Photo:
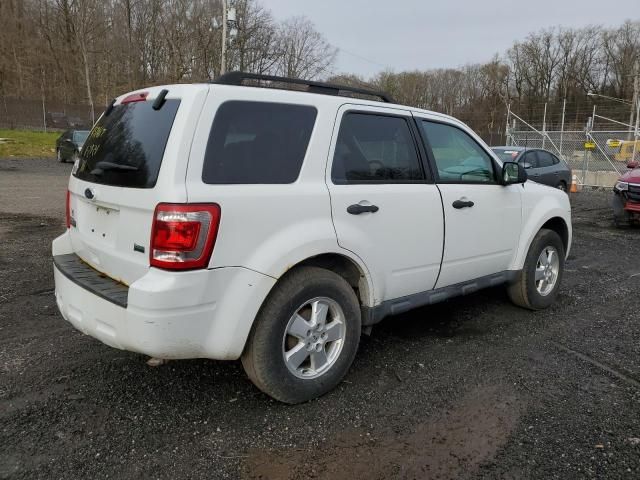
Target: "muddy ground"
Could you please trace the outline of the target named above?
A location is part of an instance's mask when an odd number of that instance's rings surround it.
[[[388,319],[362,339],[358,357],[344,382],[333,392],[313,402],[291,407],[270,400],[249,383],[239,363],[201,360],[173,362],[158,368],[147,367],[143,356],[110,348],[72,329],[57,312],[53,294],[50,241],[63,231],[64,190],[70,167],[47,160],[0,160],[0,478],[261,478],[265,479],[332,478],[640,478],[640,230],[617,230],[611,225],[607,191],[573,194],[575,238],[559,302],[545,312],[532,313],[511,305],[500,287]]]

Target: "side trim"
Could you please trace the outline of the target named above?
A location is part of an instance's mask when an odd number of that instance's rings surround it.
[[[125,285],[114,280],[94,269],[84,262],[75,254],[54,255],[53,260],[55,268],[67,278],[81,287],[104,299],[121,307],[127,308],[128,292],[129,288]]]
[[[385,301],[374,307],[362,307],[362,326],[369,326],[378,323],[386,317],[392,315],[396,315],[413,309],[418,307],[442,302],[448,299],[469,294],[485,288],[488,288],[515,281],[520,272],[516,270],[508,270],[472,280],[440,288]]]

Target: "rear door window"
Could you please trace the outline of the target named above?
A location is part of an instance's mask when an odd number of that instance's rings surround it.
[[[316,109],[310,106],[262,102],[239,101],[227,101],[219,107],[214,120],[207,145],[202,175],[203,182],[209,184],[287,184],[295,182],[299,175],[317,115]]]
[[[393,183],[410,183],[423,182],[425,178],[421,166],[415,143],[406,119],[402,117],[351,112],[343,116],[335,149],[331,175],[334,184]]]
[[[539,151],[537,152],[538,162],[538,166],[539,168],[543,168],[550,167],[554,165],[554,161],[552,155],[549,153],[545,151]]]
[[[159,110],[153,110],[151,101],[135,102],[114,106],[109,115],[103,115],[93,128],[85,142],[80,157],[79,165],[74,174],[77,178],[91,182],[116,186],[140,188],[152,188],[156,182],[167,142],[180,102],[176,99],[168,99]]]

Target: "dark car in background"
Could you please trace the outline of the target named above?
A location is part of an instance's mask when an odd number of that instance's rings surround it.
[[[562,190],[566,192],[571,184],[572,176],[571,171],[567,164],[550,152],[542,149],[529,148],[514,146],[497,146],[491,148],[502,161],[515,162],[520,163],[527,170],[528,178],[538,183],[545,184]]]
[[[56,154],[58,161],[63,162],[70,160],[74,163],[78,156],[90,132],[89,130],[66,130],[56,141]]]

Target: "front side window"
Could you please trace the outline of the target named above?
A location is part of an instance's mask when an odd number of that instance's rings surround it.
[[[531,152],[526,152],[522,157],[520,161],[521,164],[527,168],[538,168],[538,159],[535,151],[529,151]]]
[[[342,117],[332,165],[331,177],[334,184],[399,183],[412,183],[424,181],[424,177],[416,147],[407,120],[401,117],[349,112]]]
[[[422,128],[433,154],[436,165],[439,181],[453,183],[495,183],[495,177],[492,160],[488,153],[470,136],[462,130],[450,125],[422,120],[421,124]]]
[[[314,107],[300,105],[245,101],[229,101],[218,107],[207,145],[202,175],[203,182],[209,184],[287,184],[295,182],[299,175],[314,125],[317,113]]]

